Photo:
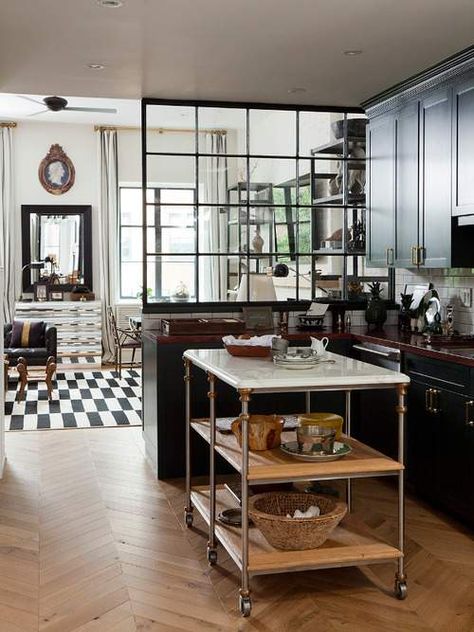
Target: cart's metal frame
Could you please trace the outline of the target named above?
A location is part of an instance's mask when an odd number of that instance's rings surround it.
[[[251,611],[250,578],[248,567],[249,553],[249,538],[248,513],[248,477],[249,459],[248,436],[249,404],[253,390],[249,388],[238,389],[241,405],[242,434],[241,497],[242,522],[241,533],[241,585],[239,593],[239,608],[242,616],[249,616]],[[397,388],[398,400],[396,408],[398,419],[398,462],[404,466],[404,448],[407,383],[398,383],[393,385],[388,384],[356,385],[346,388],[325,386],[302,390],[296,388],[258,389],[258,393],[285,392],[301,392],[305,394],[305,412],[311,412],[311,392],[336,391],[345,391],[345,434],[351,437],[351,391]],[[207,558],[210,565],[217,563],[217,544],[215,532],[216,492],[215,462],[216,418],[215,400],[216,396],[216,376],[208,371],[209,390],[210,454],[210,503],[209,532],[207,548]],[[398,475],[398,547],[402,555],[397,559],[398,567],[395,577],[395,596],[403,600],[407,595],[407,580],[404,563],[405,521],[404,492],[404,468],[397,473],[367,473],[367,478],[382,475]],[[187,526],[191,527],[193,523],[193,507],[191,497],[192,486],[191,473],[191,373],[192,361],[188,358],[184,358],[185,369],[186,423],[186,492],[185,521]],[[346,478],[346,496],[348,511],[352,511],[352,493],[351,478]],[[334,480],[341,479],[340,475],[321,477],[313,480]],[[363,474],[353,478],[364,478]],[[289,481],[286,476],[281,482]],[[272,479],[272,483],[279,482]]]

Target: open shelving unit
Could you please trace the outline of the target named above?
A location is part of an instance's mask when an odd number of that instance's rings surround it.
[[[329,370],[326,364],[307,371],[288,371],[273,366],[271,358],[231,358],[225,350],[201,350],[185,351],[186,415],[186,493],[185,522],[188,527],[192,526],[194,508],[200,513],[209,527],[207,557],[211,566],[217,562],[217,542],[224,546],[242,574],[239,602],[241,615],[247,616],[251,613],[250,577],[254,575],[389,562],[396,562],[398,567],[395,577],[395,594],[400,599],[406,598],[407,588],[404,567],[404,438],[406,386],[410,379],[405,375],[332,354],[327,358],[334,363]],[[346,408],[344,442],[351,444],[352,452],[342,459],[322,463],[296,460],[278,449],[255,452],[249,450],[248,435],[249,401],[254,394],[292,392],[305,394],[306,412],[310,412],[311,391],[341,391],[345,393]],[[249,486],[253,484],[270,484],[324,480],[345,480],[348,514],[320,548],[297,551],[279,550],[270,545],[258,529],[248,525]],[[399,449],[398,458],[394,460],[351,437],[351,391],[396,388],[398,393]],[[398,480],[398,540],[396,544],[385,541],[352,512],[351,485],[353,479],[394,475]],[[220,380],[236,389],[242,403],[242,448],[234,436],[216,432],[216,380]],[[239,506],[236,497],[225,487],[217,485],[215,473],[215,453],[220,454],[240,475],[242,528],[232,527],[216,521],[217,512]],[[209,486],[192,487],[191,472],[191,432],[197,433],[209,444],[210,466]],[[193,419],[191,415],[191,369],[193,365],[208,374],[210,415],[208,419]],[[294,432],[282,432],[282,442],[294,439]]]

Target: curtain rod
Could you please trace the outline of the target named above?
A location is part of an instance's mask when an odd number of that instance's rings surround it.
[[[10,122],[4,121],[6,122],[0,121],[0,127],[5,128],[13,128],[17,127],[17,122]]]
[[[195,133],[195,129],[189,128],[172,128],[154,127],[152,128],[148,127],[146,131],[161,133]],[[136,131],[141,130],[141,127],[125,126],[106,126],[94,125],[94,131]],[[223,135],[227,135],[227,130],[223,129],[200,129],[197,133],[214,133]]]

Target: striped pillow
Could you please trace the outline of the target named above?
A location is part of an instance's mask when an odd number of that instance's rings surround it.
[[[12,324],[11,347],[22,348],[36,348],[45,346],[45,335],[44,337],[45,323],[42,321],[28,321],[14,320]]]

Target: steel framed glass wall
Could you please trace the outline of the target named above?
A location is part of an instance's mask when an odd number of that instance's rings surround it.
[[[143,257],[144,305],[152,311],[216,311],[249,304],[293,304],[297,306],[315,298],[347,299],[352,291],[364,294],[366,282],[377,278],[388,284],[387,271],[382,269],[375,278],[372,269],[367,277],[364,268],[365,238],[365,142],[363,112],[356,110],[251,104],[168,101],[145,98],[142,102],[142,147]],[[186,203],[150,198],[150,190],[181,189],[195,191],[194,199]],[[150,234],[149,216],[168,218],[165,227],[160,227],[159,239]],[[285,264],[284,274],[278,264]]]

